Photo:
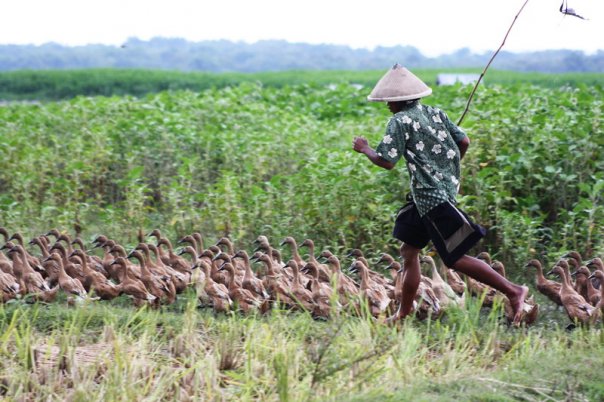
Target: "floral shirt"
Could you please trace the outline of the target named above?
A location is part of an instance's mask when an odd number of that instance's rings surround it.
[[[411,102],[389,120],[384,138],[375,150],[379,156],[394,164],[404,155],[411,180],[411,194],[421,216],[423,216],[433,208],[447,201],[454,203],[460,182],[460,152],[457,145],[466,135],[458,126],[451,122],[443,111],[430,106],[422,105],[419,101]]]

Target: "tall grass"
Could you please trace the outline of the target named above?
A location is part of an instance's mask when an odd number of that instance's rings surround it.
[[[558,328],[536,328],[528,330],[511,330],[499,322],[500,307],[477,319],[479,308],[470,306],[468,311],[451,312],[444,320],[422,322],[408,321],[393,329],[369,318],[340,317],[326,322],[313,321],[308,314],[277,312],[266,317],[218,316],[196,309],[194,298],[183,298],[178,306],[159,311],[126,309],[115,304],[91,305],[72,310],[59,303],[50,306],[0,305],[1,394],[10,400],[229,400],[365,400],[371,399],[422,400],[598,400],[604,396],[601,384],[603,337],[601,330],[577,330],[570,333]]]

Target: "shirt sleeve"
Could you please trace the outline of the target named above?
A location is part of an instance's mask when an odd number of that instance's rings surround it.
[[[456,144],[463,140],[467,136],[465,132],[458,126],[450,120],[444,111],[440,111],[442,119],[446,127],[453,139]]]
[[[394,116],[389,121],[386,130],[386,132],[382,140],[376,148],[376,153],[382,158],[394,164],[396,164],[403,154],[405,150],[406,140],[406,131],[403,124]]]

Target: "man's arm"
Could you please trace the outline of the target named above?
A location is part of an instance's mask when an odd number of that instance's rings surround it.
[[[460,159],[464,159],[463,158],[469,146],[470,142],[469,136],[468,138],[467,136],[457,143],[460,153]]]
[[[368,144],[367,140],[363,137],[355,137],[353,141],[353,148],[356,152],[365,154],[372,163],[382,168],[389,170],[393,169],[395,165],[379,156]]]

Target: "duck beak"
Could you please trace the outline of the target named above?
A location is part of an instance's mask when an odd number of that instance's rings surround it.
[[[578,271],[575,271],[571,273],[571,276],[576,277]]]

